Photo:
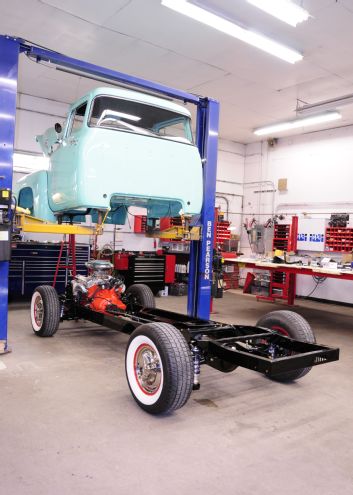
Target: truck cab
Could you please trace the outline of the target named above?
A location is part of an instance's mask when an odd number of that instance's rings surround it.
[[[97,88],[70,105],[65,124],[57,124],[36,139],[50,162],[48,171],[35,172],[19,180],[15,187],[15,193],[21,207],[21,197],[25,197],[33,215],[51,221],[59,216],[70,215],[78,219],[89,212],[94,222],[99,213],[110,209],[108,223],[125,223],[126,211],[129,206],[145,207],[149,218],[177,216],[182,212],[186,215],[200,214],[203,193],[201,160],[198,149],[194,144],[191,123],[191,115],[187,108],[165,99],[142,93],[118,88]],[[30,190],[33,197],[33,204],[29,205]]]

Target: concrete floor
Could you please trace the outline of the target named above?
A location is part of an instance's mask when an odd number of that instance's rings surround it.
[[[291,385],[275,383],[251,371],[241,369],[227,375],[203,366],[201,390],[193,393],[186,406],[172,415],[164,417],[153,417],[140,410],[131,397],[125,380],[124,359],[126,336],[85,323],[64,323],[53,339],[39,339],[31,332],[27,304],[11,305],[9,315],[9,335],[13,352],[0,358],[1,421],[0,426],[0,493],[5,495],[88,495],[173,494],[232,495],[344,495],[353,494],[353,309],[300,301],[295,309],[312,323],[320,343],[341,347],[341,358],[339,362],[317,367],[301,381]],[[256,302],[254,297],[226,292],[224,299],[216,301],[214,319],[231,322],[255,324],[260,316],[282,306]],[[185,309],[185,298],[170,297],[158,300],[158,306],[181,311]]]

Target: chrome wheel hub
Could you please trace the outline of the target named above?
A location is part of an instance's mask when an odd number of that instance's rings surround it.
[[[34,303],[34,319],[36,324],[40,327],[42,326],[44,315],[44,310],[43,301],[40,295],[38,295],[35,300]]]
[[[152,347],[146,344],[139,347],[136,352],[135,357],[135,374],[140,387],[145,393],[151,395],[157,392],[161,383],[161,366],[158,354],[155,351]]]

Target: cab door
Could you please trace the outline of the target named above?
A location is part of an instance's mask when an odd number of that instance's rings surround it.
[[[84,128],[86,124],[87,101],[81,102],[75,107],[70,112],[63,138],[56,150],[52,154],[50,158],[50,165],[48,175],[48,198],[50,207],[54,212],[65,211],[77,208],[79,206],[78,201],[78,176],[77,172],[79,164],[79,151],[82,139]]]

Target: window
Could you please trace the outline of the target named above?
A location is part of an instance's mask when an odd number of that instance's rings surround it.
[[[193,143],[190,121],[188,116],[163,108],[135,101],[131,101],[109,96],[99,96],[94,99],[89,124],[91,126],[125,131],[173,140],[189,144]]]
[[[72,112],[71,119],[70,128],[68,132],[68,135],[70,135],[77,132],[82,128],[83,122],[87,107],[87,102],[85,102],[85,103],[79,106]]]
[[[33,192],[31,188],[30,187],[26,187],[22,189],[21,189],[19,193],[18,204],[20,207],[29,209],[32,215],[33,213]]]
[[[155,125],[154,130],[160,135],[164,137],[172,137],[177,138],[186,139],[185,124],[185,119],[176,118],[165,122],[161,122]]]

